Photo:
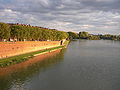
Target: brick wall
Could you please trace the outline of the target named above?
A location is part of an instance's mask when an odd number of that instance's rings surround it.
[[[55,47],[60,45],[60,41],[28,41],[24,42],[0,42],[0,59],[3,58],[4,58],[17,55],[26,53],[40,50],[48,48]]]

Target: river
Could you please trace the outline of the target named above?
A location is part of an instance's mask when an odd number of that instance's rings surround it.
[[[40,61],[38,60],[35,62],[17,65],[16,66],[12,66],[4,69],[1,69],[0,78],[0,90],[120,90],[120,41],[104,40],[77,40],[70,42],[70,43],[66,49],[64,49],[45,55],[39,56]]]

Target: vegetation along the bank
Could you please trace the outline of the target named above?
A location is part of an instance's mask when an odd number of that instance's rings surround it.
[[[44,28],[42,27],[34,26],[23,24],[17,24],[19,23],[15,24],[13,24],[9,23],[11,24],[4,23],[0,23],[0,41],[12,41],[10,40],[15,41],[43,41],[50,40],[52,41],[66,39],[68,37],[68,33],[63,31],[59,31],[55,29]]]
[[[81,39],[94,40],[98,40],[102,39],[107,40],[120,40],[120,35],[114,35],[106,34],[104,35],[100,34],[96,35],[90,34],[87,32],[83,32],[85,31],[77,33],[73,32],[68,32],[69,36],[69,38],[70,40],[75,39]]]
[[[0,67],[4,67],[9,66],[11,65],[20,63],[30,59],[31,58],[32,58],[37,55],[44,53],[46,53],[59,49],[64,48],[68,45],[69,41],[65,41],[63,45],[61,46],[56,47],[52,48],[50,48],[38,51],[28,53],[19,55],[6,58],[2,59],[0,59]]]
[[[43,41],[50,40],[52,41],[65,39],[69,37],[70,40],[75,39],[81,39],[96,40],[104,39],[111,40],[120,40],[120,35],[112,35],[108,34],[102,35],[103,34],[96,35],[90,34],[87,32],[83,32],[85,31],[77,33],[73,32],[69,32],[59,31],[55,29],[43,28],[45,27],[32,26],[28,24],[29,25],[25,24],[21,24],[15,23],[17,24],[5,23],[0,23],[0,41],[12,41],[10,40],[15,41]]]

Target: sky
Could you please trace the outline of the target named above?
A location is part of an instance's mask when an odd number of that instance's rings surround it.
[[[92,34],[120,34],[120,0],[0,0],[0,22],[11,23],[15,23],[30,24],[36,26],[46,27],[48,28],[62,30],[67,32],[70,31],[77,32],[86,31],[91,33]]]

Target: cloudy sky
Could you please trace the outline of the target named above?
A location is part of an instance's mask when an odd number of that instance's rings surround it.
[[[98,34],[98,33],[107,34],[107,33],[114,34],[120,34],[120,0],[0,0],[0,22],[13,23],[21,23],[28,24],[45,27],[59,29],[57,30],[70,31],[78,32],[83,31],[87,31],[91,33]]]

